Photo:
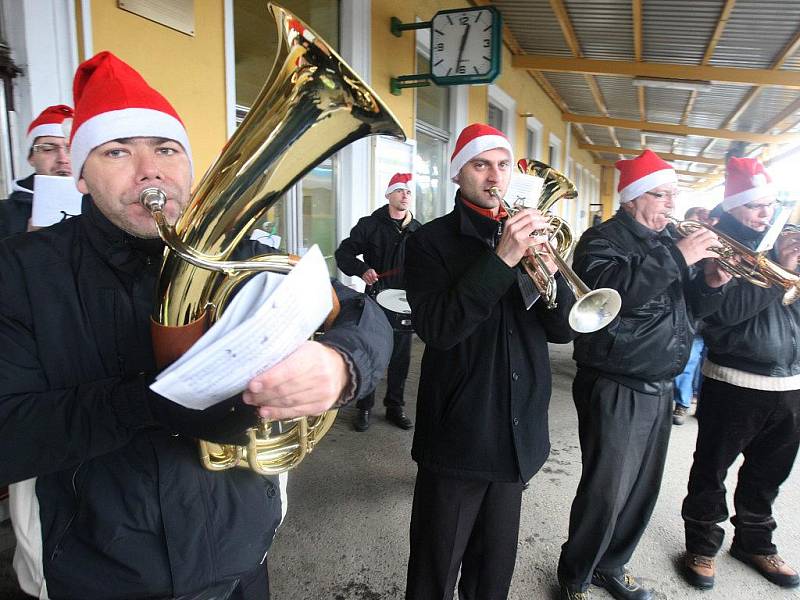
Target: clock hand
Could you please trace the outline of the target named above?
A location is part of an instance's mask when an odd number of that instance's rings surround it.
[[[462,57],[466,42],[471,26],[471,24],[467,24],[463,35],[461,41],[458,55],[457,59],[456,68],[457,70],[462,61]]]

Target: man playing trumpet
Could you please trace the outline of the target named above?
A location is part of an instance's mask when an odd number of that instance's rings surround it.
[[[517,265],[530,248],[542,244],[530,236],[547,228],[547,219],[537,210],[524,208],[509,218],[500,204],[510,180],[513,161],[511,145],[503,133],[485,124],[471,124],[460,133],[450,164],[450,177],[460,186],[452,212],[421,227],[407,242],[405,269],[407,295],[416,332],[425,343],[417,402],[417,421],[411,457],[419,464],[412,511],[406,599],[451,598],[460,567],[459,593],[462,598],[506,598],[515,564],[522,490],[549,454],[547,412],[550,394],[550,372],[547,341],[567,343],[572,337],[567,318],[575,299],[560,276],[556,277],[559,305],[551,310],[529,298],[530,283]],[[555,266],[548,260],[548,268],[555,273]]]
[[[575,272],[590,288],[609,287],[618,290],[623,302],[618,318],[606,328],[577,338],[574,353],[578,368],[572,391],[578,415],[583,472],[571,510],[568,541],[563,545],[558,570],[562,600],[587,599],[589,583],[606,588],[615,599],[649,600],[653,595],[625,570],[651,515],[660,486],[671,427],[673,380],[688,360],[693,337],[692,318],[716,307],[722,299],[721,286],[731,278],[716,262],[708,261],[696,276],[688,267],[716,254],[708,249],[715,245],[716,236],[705,228],[677,240],[667,226],[677,193],[677,177],[671,166],[647,149],[638,158],[618,161],[621,208],[613,218],[585,232],[577,246],[573,263]]]
[[[731,520],[736,530],[730,551],[734,557],[752,566],[769,581],[785,588],[799,585],[798,573],[781,559],[771,537],[776,525],[771,509],[781,484],[788,477],[800,445],[800,357],[797,350],[800,339],[800,304],[782,305],[783,287],[762,288],[739,278],[726,294],[721,308],[705,319],[704,337],[708,350],[698,408],[698,438],[686,496],[682,510],[686,538],[685,575],[691,584],[704,590],[713,587],[715,572],[714,557],[722,546],[724,531],[718,524],[728,518],[724,480],[728,470],[740,453],[745,456],[734,495],[735,516]],[[756,159],[732,158],[727,165],[724,212],[716,228],[753,250],[767,231],[775,209],[776,197],[769,175]],[[797,233],[780,235],[769,257],[791,272],[797,270],[800,253],[800,238]]]

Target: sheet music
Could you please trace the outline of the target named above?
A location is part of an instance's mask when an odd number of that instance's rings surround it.
[[[531,175],[521,173],[513,172],[510,181],[504,200],[512,207],[517,206],[528,208],[537,208],[542,189],[544,182],[543,178]]]
[[[230,303],[219,320],[179,359],[158,375],[150,389],[188,408],[204,409],[243,391],[252,378],[283,360],[312,335],[333,308],[328,271],[321,252],[315,244],[288,275],[265,272],[251,278]]]
[[[45,227],[59,222],[67,218],[81,214],[82,195],[77,189],[73,177],[67,177],[40,175],[34,175],[34,191],[32,204],[31,225],[39,227]]]
[[[769,228],[754,252],[761,253],[770,250],[785,226],[794,210],[795,202],[788,199],[780,199],[779,197]]]

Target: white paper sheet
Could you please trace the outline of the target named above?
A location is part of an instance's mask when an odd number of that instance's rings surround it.
[[[511,178],[504,200],[512,207],[537,208],[541,192],[544,182],[543,178],[531,175],[521,173],[513,172]]]
[[[45,227],[59,222],[67,218],[81,214],[82,195],[77,189],[73,177],[64,177],[41,175],[34,175],[34,190],[32,206],[31,225],[39,227]]]
[[[332,309],[332,301],[328,271],[320,249],[315,244],[288,275],[265,272],[251,278],[230,303],[219,320],[179,359],[158,375],[150,389],[188,408],[204,409],[243,391],[250,380],[258,374],[267,370],[289,355],[314,333]]]

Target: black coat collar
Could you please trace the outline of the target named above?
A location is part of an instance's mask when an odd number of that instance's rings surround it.
[[[91,244],[107,263],[115,269],[131,275],[135,274],[147,265],[160,261],[163,254],[164,244],[159,238],[145,239],[136,237],[122,230],[112,223],[100,210],[93,201],[90,195],[84,195],[82,203],[82,225]]]

